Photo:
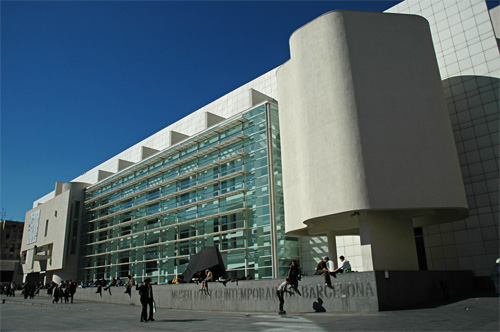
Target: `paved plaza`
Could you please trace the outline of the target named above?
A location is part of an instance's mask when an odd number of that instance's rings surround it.
[[[499,331],[499,297],[474,297],[460,301],[427,308],[369,313],[290,313],[285,316],[280,316],[275,313],[236,313],[205,311],[195,311],[159,309],[154,322],[140,323],[140,307],[131,305],[123,305],[78,301],[78,291],[73,304],[51,304],[51,299],[43,296],[30,300],[20,296],[8,298],[2,295],[0,307],[1,321],[1,331],[187,331],[305,331],[309,332],[314,331]]]

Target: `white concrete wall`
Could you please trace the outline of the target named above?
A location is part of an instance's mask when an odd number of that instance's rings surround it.
[[[67,234],[69,226],[67,222],[70,206],[70,191],[66,191],[46,202],[42,206],[32,209],[26,213],[25,226],[23,234],[23,239],[21,251],[29,251],[29,257],[27,264],[23,264],[23,269],[24,273],[36,272],[40,272],[39,262],[35,262],[31,270],[33,255],[33,249],[35,245],[40,248],[46,245],[53,244],[52,257],[47,264],[47,270],[60,269],[64,267],[63,263],[65,254]],[[40,210],[39,224],[37,238],[36,242],[27,244],[28,227],[31,213]],[[47,226],[48,224],[47,235],[45,235]],[[57,217],[54,215],[57,210]]]
[[[412,210],[441,209],[463,213],[467,207],[452,131],[446,108],[427,22],[419,17],[358,12],[332,12],[323,15],[295,32],[290,39],[291,59],[277,70],[278,84],[286,224],[287,232],[299,231],[318,218],[360,210],[387,209]],[[328,221],[331,230],[347,229],[347,224]]]
[[[492,23],[492,24],[496,38],[500,38],[500,6],[497,6],[489,11]]]
[[[331,261],[335,260],[338,267],[341,263],[338,257],[342,255],[350,262],[351,266],[354,271],[364,271],[361,252],[360,237],[359,235],[347,235],[345,236],[336,236],[336,247],[337,257],[330,257],[328,250],[328,241],[326,236],[315,236],[313,237],[305,236],[301,238],[302,258],[302,271],[308,275],[312,275],[314,274],[317,263],[328,255]]]
[[[386,11],[420,15],[429,21],[443,86],[453,129],[468,201],[470,218],[445,224],[424,227],[424,240],[428,265],[430,269],[471,270],[478,276],[489,276],[490,270],[499,256],[499,236],[500,232],[499,209],[499,170],[498,166],[499,108],[498,96],[500,73],[500,55],[498,47],[498,41],[494,36],[499,34],[498,22],[499,6],[489,12],[484,0],[439,1],[435,0],[408,0],[391,8]]]
[[[83,207],[83,189],[89,184],[83,183],[66,183],[62,185],[62,192],[56,196],[42,204],[27,212],[24,225],[23,238],[21,246],[21,257],[26,256],[26,261],[22,266],[24,275],[28,273],[46,271],[48,276],[56,275],[57,281],[64,279],[76,278],[78,265],[79,237],[76,244],[76,250],[75,254],[70,254],[69,242],[71,235],[71,205],[74,200],[79,200]],[[36,233],[36,241],[28,243],[30,220],[31,213],[40,211],[38,229]],[[36,246],[38,254],[50,255],[50,259],[47,260],[45,269],[42,268],[39,262],[34,260],[34,246]],[[51,245],[51,251],[43,250]],[[81,226],[82,221],[80,218],[78,230]]]

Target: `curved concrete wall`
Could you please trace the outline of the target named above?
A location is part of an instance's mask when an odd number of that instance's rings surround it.
[[[335,221],[328,217],[363,210],[380,210],[413,211],[404,218],[427,215],[432,216],[440,210],[440,218],[451,219],[466,215],[467,204],[449,118],[446,108],[429,28],[427,21],[417,16],[360,12],[329,12],[296,31],[290,39],[291,59],[277,70],[286,224],[286,231],[298,233],[306,228],[305,224],[320,220],[332,230],[347,229],[346,222],[336,228]],[[353,222],[352,228],[359,227]]]

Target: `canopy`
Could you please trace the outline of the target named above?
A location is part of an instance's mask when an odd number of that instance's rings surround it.
[[[215,280],[222,276],[223,277],[226,273],[225,267],[220,253],[217,247],[206,247],[205,245],[199,253],[191,255],[186,271],[182,274],[186,282],[190,281],[195,273],[199,271],[204,272],[205,269],[209,269],[212,272],[214,280]]]

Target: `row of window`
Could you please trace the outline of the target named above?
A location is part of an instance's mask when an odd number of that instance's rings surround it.
[[[216,133],[212,136],[198,143],[186,142],[187,147],[177,152],[165,152],[169,155],[160,159],[152,165],[144,167],[140,164],[135,166],[136,171],[118,179],[94,191],[91,190],[86,193],[86,200],[93,199],[119,187],[123,186],[148,174],[152,174],[161,168],[168,168],[172,165],[193,155],[201,153],[214,146],[220,145],[240,134],[249,135],[253,134],[256,129],[252,120],[243,124],[240,123],[220,133]],[[213,158],[212,152],[200,158],[198,165],[203,166],[205,161],[208,164],[213,162]],[[266,129],[264,123],[260,129]],[[223,155],[225,151],[223,147],[222,151]]]
[[[179,274],[184,272],[188,263],[188,258],[174,258],[137,262],[131,262],[124,256],[120,265],[93,267],[84,268],[80,272],[81,274],[87,276],[86,280],[90,280],[94,276],[98,278],[104,277],[108,279],[112,276],[116,276],[124,278],[130,273],[138,278],[145,277],[151,277],[158,282],[163,283]],[[228,278],[244,275],[249,275],[255,278],[269,277],[271,272],[270,268],[272,265],[270,245],[258,248],[245,250],[221,251],[221,255],[228,271]]]
[[[138,278],[149,276],[158,282],[165,282],[168,277],[184,272],[190,256],[205,246],[217,246],[221,251],[229,275],[246,273],[258,278],[272,277],[273,260],[271,256],[272,235],[271,216],[275,217],[278,231],[276,246],[280,273],[290,265],[289,258],[300,258],[300,240],[284,236],[284,217],[278,118],[277,107],[271,106],[272,165],[268,165],[267,135],[265,106],[260,106],[242,115],[248,120],[243,124],[232,128],[239,128],[230,134],[233,138],[243,134],[242,141],[218,148],[218,142],[212,139],[210,147],[218,149],[205,153],[200,153],[199,147],[192,143],[190,150],[185,150],[185,162],[165,165],[165,157],[145,171],[148,175],[134,174],[130,180],[123,178],[107,189],[99,188],[100,194],[89,200],[86,205],[88,220],[84,225],[85,240],[82,249],[82,280],[99,277],[125,276],[129,273]],[[270,193],[269,180],[272,175],[276,208],[273,213],[269,198]],[[229,151],[225,156],[233,159],[223,161],[220,154]],[[230,195],[223,196],[228,189]],[[274,172],[269,174],[269,166]],[[222,177],[235,174],[229,178]]]

